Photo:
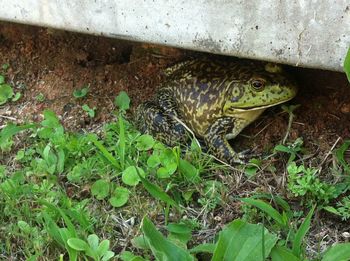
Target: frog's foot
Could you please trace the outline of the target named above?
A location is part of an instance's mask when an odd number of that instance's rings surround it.
[[[241,152],[232,154],[232,156],[228,161],[228,163],[232,165],[239,164],[245,164],[249,161],[250,157],[249,150],[246,150]]]
[[[156,103],[152,102],[145,102],[138,107],[136,113],[135,122],[136,120],[136,125],[141,132],[150,134],[170,146],[176,145],[186,139],[186,132],[184,127],[170,115],[167,115]]]
[[[250,159],[261,156],[261,154],[259,153],[255,153],[254,150],[250,149],[246,149],[240,152],[235,154],[235,156],[233,158],[233,162],[236,163],[244,164],[248,163]]]

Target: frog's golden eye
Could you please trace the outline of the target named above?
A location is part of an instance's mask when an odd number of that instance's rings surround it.
[[[251,85],[254,90],[257,91],[262,91],[264,89],[265,85],[265,81],[261,79],[255,79],[251,81]]]

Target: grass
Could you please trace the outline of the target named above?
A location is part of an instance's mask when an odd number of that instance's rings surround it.
[[[130,107],[130,99],[123,91],[115,98],[115,105],[120,109],[115,112],[115,121],[105,124],[101,130],[95,133],[76,133],[66,132],[56,115],[50,110],[44,111],[44,118],[40,123],[19,125],[9,124],[0,131],[2,158],[0,168],[0,257],[4,259],[49,260],[108,260],[118,256],[122,260],[148,260],[152,258],[159,260],[194,260],[194,256],[206,255],[215,260],[241,260],[244,255],[249,260],[259,260],[269,257],[273,260],[304,260],[311,255],[306,249],[306,242],[315,213],[327,213],[344,220],[349,219],[349,165],[345,156],[350,144],[347,140],[333,154],[335,164],[324,177],[321,173],[320,165],[310,165],[305,159],[302,138],[288,143],[286,138],[269,153],[283,162],[287,155],[288,161],[284,167],[287,175],[285,199],[275,193],[250,192],[250,197],[233,197],[231,188],[225,178],[235,178],[227,167],[216,162],[209,156],[202,152],[195,142],[185,148],[181,146],[167,147],[149,135],[139,133],[128,119],[127,111]],[[339,244],[312,256],[318,260],[331,260],[336,256],[345,259],[349,257],[349,244]],[[242,206],[241,212],[227,221],[222,229],[212,226],[220,212],[230,208],[231,206]],[[253,181],[259,177],[255,174],[267,164],[262,160],[254,159],[247,167],[241,166],[240,175],[246,175],[246,179]],[[253,251],[246,245],[240,244],[247,240],[258,245]],[[288,112],[293,121],[294,106]],[[200,235],[211,229],[209,237]],[[76,97],[83,98],[83,93],[76,93]]]

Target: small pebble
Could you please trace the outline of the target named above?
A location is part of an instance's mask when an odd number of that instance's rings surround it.
[[[344,238],[350,238],[350,233],[348,232],[343,232],[342,235]]]
[[[347,114],[349,114],[350,112],[350,103],[344,103],[341,107],[340,109],[342,113]]]

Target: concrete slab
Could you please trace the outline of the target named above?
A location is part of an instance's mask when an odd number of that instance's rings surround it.
[[[51,27],[55,28],[124,39],[161,44],[195,50],[235,56],[279,62],[299,66],[341,71],[346,52],[350,45],[350,0],[253,0],[249,1],[237,0],[105,0],[98,1],[94,0],[0,0],[0,20]]]

